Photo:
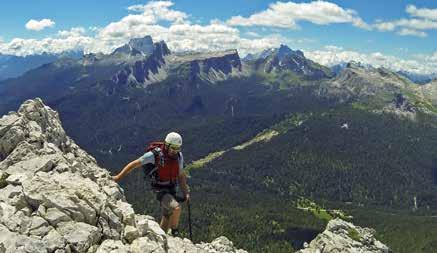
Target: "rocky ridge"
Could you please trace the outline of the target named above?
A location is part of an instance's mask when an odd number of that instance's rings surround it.
[[[370,66],[364,66],[359,63],[349,62],[343,70],[338,74],[339,75],[328,84],[332,87],[341,89],[359,98],[373,96],[382,93],[389,93],[391,94],[398,93],[402,90],[412,86],[412,83],[407,79],[395,73],[384,68],[374,68]]]
[[[108,171],[98,166],[95,159],[78,146],[65,134],[57,113],[48,107],[39,99],[25,101],[17,112],[11,112],[0,119],[0,252],[100,252],[241,252],[245,252],[234,247],[231,241],[224,237],[220,237],[210,243],[194,244],[187,239],[175,238],[165,234],[153,217],[137,214],[126,200],[122,190],[111,178]]]
[[[324,232],[320,234],[304,249],[296,252],[299,253],[352,253],[389,253],[393,252],[386,246],[374,238],[375,230],[367,228],[361,228],[338,218],[329,222]]]
[[[201,80],[213,83],[226,80],[233,77],[240,77],[244,75],[243,67],[239,56],[237,50],[227,50],[218,52],[198,53],[172,55],[166,58],[172,73],[177,73],[178,78],[179,76],[186,77],[191,80],[198,78]]]

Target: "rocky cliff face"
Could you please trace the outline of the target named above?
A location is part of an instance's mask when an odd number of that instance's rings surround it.
[[[130,204],[126,202],[122,189],[112,180],[108,172],[97,165],[95,159],[79,147],[65,134],[57,113],[43,104],[40,99],[25,101],[17,112],[12,112],[0,118],[0,252],[100,252],[246,252],[236,249],[230,241],[224,237],[218,238],[211,243],[194,244],[186,239],[176,238],[166,235],[152,217],[135,213]]]
[[[204,53],[196,53],[175,55],[168,58],[168,60],[172,73],[178,77],[182,77],[191,80],[198,79],[213,83],[225,80],[232,77],[238,77],[243,75],[242,70],[242,66],[240,58],[236,50],[229,50],[225,51]]]
[[[146,85],[163,80],[167,77],[165,56],[171,54],[165,42],[162,41],[157,43],[153,43],[151,37],[148,36],[142,39],[133,39],[127,44],[115,50],[112,56],[120,58],[127,56],[135,56],[134,58],[130,58],[126,60],[125,66],[114,75],[112,77],[112,81],[118,84],[128,84],[136,86]]]
[[[365,253],[388,253],[392,252],[389,248],[374,238],[375,231],[371,229],[359,227],[340,219],[336,219],[329,222],[324,232],[320,234],[304,249],[297,252],[298,253],[351,253],[356,253],[360,252]]]

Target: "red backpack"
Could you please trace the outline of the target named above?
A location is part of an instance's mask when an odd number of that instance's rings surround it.
[[[178,152],[178,159],[170,159],[166,157],[164,153],[165,143],[156,141],[157,142],[151,142],[147,147],[145,151],[147,152],[151,151],[154,155],[155,160],[155,164],[147,164],[143,165],[144,175],[145,178],[150,178],[151,182],[152,188],[171,188],[176,186],[177,182],[177,177],[179,173],[179,161],[180,155]],[[165,184],[161,183],[163,182],[168,182]]]

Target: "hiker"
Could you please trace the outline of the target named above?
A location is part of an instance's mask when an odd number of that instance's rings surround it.
[[[177,133],[171,131],[166,137],[164,142],[152,142],[141,157],[127,164],[118,175],[112,177],[117,182],[136,168],[145,168],[145,172],[152,176],[152,189],[155,191],[162,210],[162,216],[160,224],[161,228],[167,233],[169,227],[173,236],[179,235],[178,227],[181,211],[181,206],[177,200],[176,193],[176,187],[178,183],[183,194],[184,201],[190,201],[189,188],[187,184],[186,175],[183,169],[183,156],[181,151],[182,137]]]

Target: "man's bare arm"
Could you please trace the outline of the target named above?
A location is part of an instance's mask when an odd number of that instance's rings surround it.
[[[142,166],[141,162],[137,159],[138,160],[135,160],[126,165],[122,170],[122,171],[115,176],[113,176],[113,181],[114,179],[117,183],[118,182],[124,177],[132,171],[133,169],[138,168]]]

